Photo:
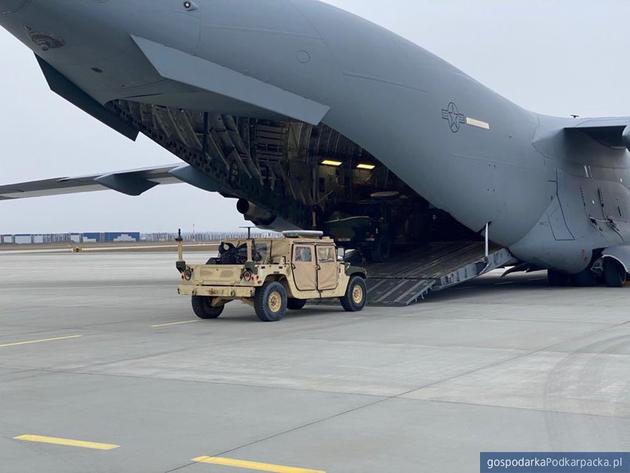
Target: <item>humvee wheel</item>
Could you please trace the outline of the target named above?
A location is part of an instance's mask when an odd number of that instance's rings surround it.
[[[299,310],[303,309],[307,302],[307,300],[303,300],[299,299],[289,298],[288,301],[287,306],[289,310]]]
[[[217,319],[223,312],[225,307],[224,305],[218,306],[212,306],[213,299],[209,297],[196,296],[192,296],[192,305],[195,315],[201,319],[207,320],[212,319]]]
[[[367,300],[367,287],[364,279],[358,275],[351,278],[345,295],[340,300],[342,305],[345,310],[349,312],[359,312],[365,307]]]
[[[264,322],[275,322],[281,320],[284,316],[286,312],[288,304],[288,300],[286,291],[284,287],[281,283],[274,281],[269,281],[255,291],[254,304],[256,313],[260,320]]]

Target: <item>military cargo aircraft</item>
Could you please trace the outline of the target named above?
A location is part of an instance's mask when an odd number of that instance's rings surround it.
[[[182,182],[238,200],[237,209],[255,225],[275,229],[320,229],[332,234],[339,243],[362,250],[376,265],[376,286],[370,290],[385,302],[408,303],[423,297],[430,289],[443,288],[507,263],[524,270],[547,269],[551,285],[589,285],[603,282],[612,287],[624,286],[630,266],[630,118],[555,118],[528,111],[502,97],[428,51],[371,22],[316,0],[0,0],[0,24],[32,49],[51,89],[106,125],[133,140],[141,132],[183,160],[182,166],[136,170],[75,178],[62,178],[0,187],[0,200],[109,188],[136,196],[159,184]],[[405,248],[405,270],[392,270],[392,249]],[[485,236],[486,245],[480,256],[477,249]]]

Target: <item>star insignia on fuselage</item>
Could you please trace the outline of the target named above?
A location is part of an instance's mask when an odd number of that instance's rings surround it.
[[[465,123],[465,116],[459,112],[457,106],[454,102],[450,102],[447,108],[442,110],[442,118],[448,121],[450,129],[453,133],[457,133],[460,130],[461,124]]]

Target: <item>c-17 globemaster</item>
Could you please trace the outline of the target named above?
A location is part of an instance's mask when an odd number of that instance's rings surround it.
[[[265,228],[323,230],[348,247],[359,248],[371,261],[387,261],[393,248],[405,248],[409,266],[392,287],[386,274],[377,285],[384,302],[406,303],[418,299],[430,285],[445,287],[508,262],[523,270],[548,269],[551,285],[589,285],[602,281],[613,287],[623,286],[630,268],[630,159],[630,118],[577,119],[542,116],[517,106],[424,49],[375,24],[316,0],[0,0],[0,24],[33,50],[51,89],[110,127],[133,140],[142,132],[186,162],[179,167],[136,170],[74,179],[66,178],[0,187],[0,200],[108,188],[136,196],[160,183],[182,182],[238,200],[238,210],[257,225]],[[470,242],[480,241],[483,234],[488,241],[486,249],[472,259]],[[446,255],[460,260],[450,269],[438,269]],[[413,254],[425,258],[415,266]],[[208,212],[201,202],[196,202],[201,212]],[[413,272],[422,264],[424,273]]]

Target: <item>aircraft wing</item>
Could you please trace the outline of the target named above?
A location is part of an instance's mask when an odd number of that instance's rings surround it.
[[[180,183],[184,182],[199,188],[212,192],[224,191],[223,187],[189,165],[172,165],[147,168],[77,177],[64,177],[5,185],[0,185],[0,200],[8,200],[78,193],[108,190],[113,190],[131,196],[138,196],[158,185]]]
[[[574,125],[565,127],[566,132],[581,132],[588,135],[597,141],[607,146],[614,148],[622,149],[626,148],[630,149],[630,130],[626,133],[624,133],[630,124],[630,117],[618,117],[614,118],[594,118],[584,119],[578,122]]]

